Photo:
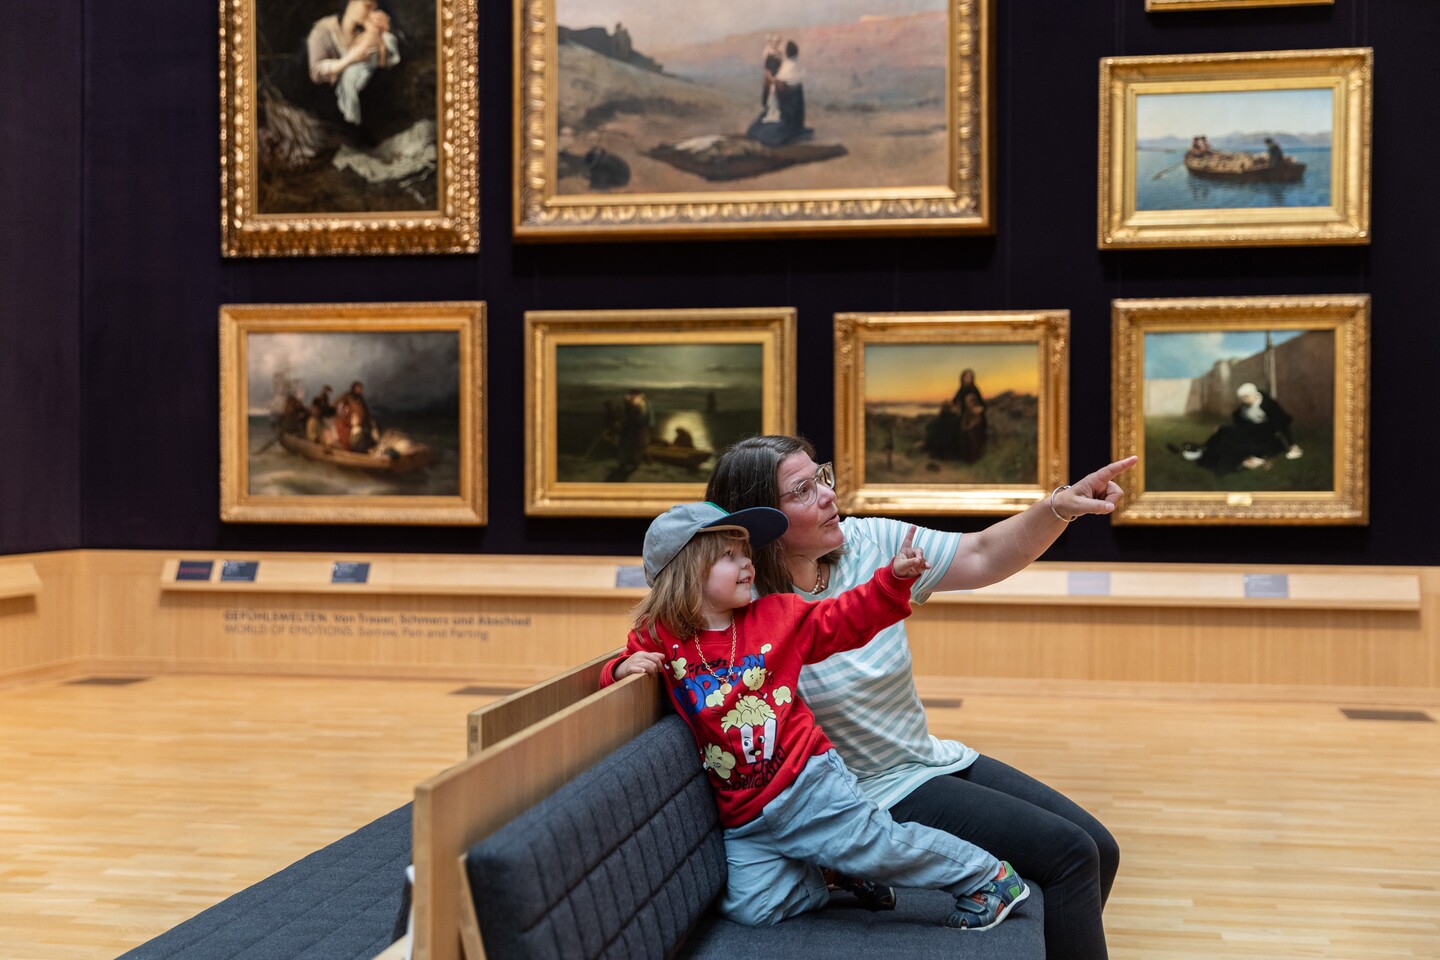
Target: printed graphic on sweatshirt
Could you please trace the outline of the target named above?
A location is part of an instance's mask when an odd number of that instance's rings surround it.
[[[783,759],[783,750],[777,757],[779,717],[776,708],[792,702],[793,693],[787,684],[769,690],[763,689],[772,676],[764,663],[772,645],[764,644],[758,654],[747,654],[734,664],[720,664],[711,672],[679,655],[679,644],[672,644],[672,659],[667,665],[678,682],[674,684],[677,702],[698,722],[697,733],[714,732],[715,719],[701,716],[707,711],[723,708],[738,685],[741,689],[740,695],[718,719],[719,731],[728,738],[725,742],[704,744],[702,751],[702,765],[717,777],[723,789],[748,789],[762,786],[771,779]]]

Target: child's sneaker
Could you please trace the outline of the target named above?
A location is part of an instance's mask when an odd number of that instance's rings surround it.
[[[956,898],[956,908],[945,921],[943,925],[968,930],[986,930],[999,924],[1011,911],[1014,906],[1027,898],[1029,894],[1029,887],[1015,872],[1008,861],[1002,861],[1000,870],[996,877],[971,894]]]
[[[827,870],[825,874],[829,885],[837,889],[852,893],[865,908],[872,911],[886,911],[895,909],[897,899],[893,887],[878,884],[874,881],[862,880]]]

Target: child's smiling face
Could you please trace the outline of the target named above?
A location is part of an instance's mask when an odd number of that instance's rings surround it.
[[[728,539],[726,550],[711,566],[706,576],[704,591],[703,606],[706,611],[721,615],[750,604],[754,569],[751,561],[749,544],[746,539]]]

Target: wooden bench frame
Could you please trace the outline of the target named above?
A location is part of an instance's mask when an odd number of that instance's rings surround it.
[[[664,701],[660,678],[644,673],[597,691],[599,669],[614,653],[579,666],[532,689],[491,704],[491,725],[483,720],[479,728],[493,732],[526,717],[540,717],[501,741],[479,740],[482,746],[466,760],[417,786],[414,807],[414,852],[415,866],[413,956],[418,960],[485,960],[485,954],[463,861],[468,849],[650,726],[663,715]],[[583,690],[593,671],[589,694],[569,699]],[[392,946],[381,957],[401,956]],[[544,703],[555,708],[542,717]]]

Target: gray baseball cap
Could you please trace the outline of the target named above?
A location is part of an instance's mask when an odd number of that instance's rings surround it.
[[[788,520],[781,510],[769,507],[755,507],[729,513],[711,502],[691,502],[677,505],[651,522],[644,541],[643,555],[646,583],[653,586],[658,575],[698,533],[716,530],[737,530],[747,533],[752,548],[767,545],[782,536],[788,528]]]

